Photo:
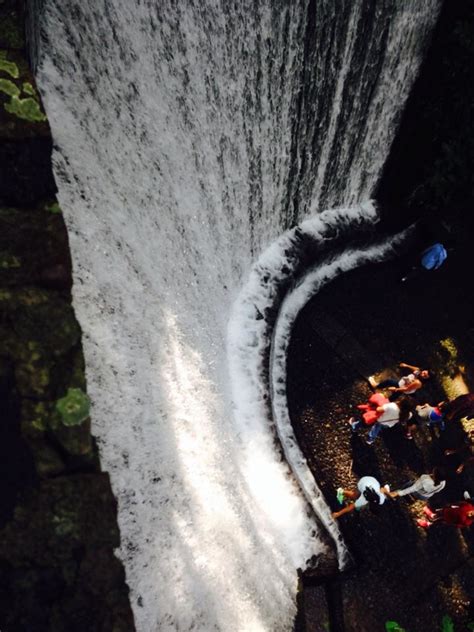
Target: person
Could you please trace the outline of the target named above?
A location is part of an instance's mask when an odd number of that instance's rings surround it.
[[[390,428],[401,422],[407,425],[406,437],[409,439],[413,438],[411,432],[415,425],[407,423],[414,418],[413,414],[415,406],[410,397],[405,397],[396,402],[389,402],[376,408],[377,419],[371,428],[366,441],[367,445],[372,445],[383,428]],[[355,433],[361,426],[361,421],[352,416],[349,420],[350,427]]]
[[[453,400],[448,402],[443,402],[439,405],[442,411],[443,415],[447,421],[457,421],[464,417],[469,418],[474,418],[474,394],[469,393],[459,396]]]
[[[443,264],[447,257],[447,251],[444,245],[438,242],[431,245],[422,252],[419,265],[414,265],[401,280],[402,282],[406,282],[407,280],[412,279],[424,270],[429,271],[438,269]]]
[[[345,514],[354,511],[358,511],[369,505],[372,510],[376,510],[380,505],[384,504],[386,497],[390,491],[390,487],[386,485],[382,487],[377,479],[371,476],[365,476],[360,478],[357,484],[357,490],[347,490],[340,487],[337,491],[338,501],[342,504],[346,498],[353,501],[338,511],[332,513],[332,517],[336,519]]]
[[[414,481],[408,486],[390,493],[391,498],[402,497],[410,494],[420,500],[427,500],[444,489],[446,485],[446,473],[440,468],[436,466],[431,474],[424,474]]]
[[[425,404],[416,406],[416,413],[419,418],[425,421],[430,428],[436,426],[440,428],[440,430],[445,430],[445,423],[443,413],[439,405],[437,406],[432,406],[426,402]]]
[[[417,524],[423,528],[429,528],[436,524],[440,525],[442,524],[462,528],[471,526],[474,522],[474,505],[470,502],[466,501],[462,501],[454,505],[448,505],[442,508],[433,511],[426,505],[423,510],[429,520],[421,519],[417,519]]]
[[[457,474],[461,474],[463,471],[466,465],[474,463],[474,445],[469,445],[456,449],[446,449],[444,453],[446,456],[450,456],[455,455],[459,457],[462,462],[457,466],[456,471]]]
[[[403,362],[399,364],[400,368],[408,369],[412,372],[398,379],[390,378],[377,383],[374,376],[369,376],[368,381],[373,389],[383,389],[387,388],[392,393],[390,398],[392,401],[401,395],[409,395],[413,394],[423,386],[423,382],[430,378],[430,374],[429,370],[407,364]]]

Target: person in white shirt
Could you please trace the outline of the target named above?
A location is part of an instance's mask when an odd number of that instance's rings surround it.
[[[354,501],[344,507],[338,511],[332,513],[332,517],[336,519],[345,514],[355,510],[358,511],[367,506],[371,506],[371,509],[375,509],[384,503],[387,495],[389,495],[390,490],[389,485],[381,486],[377,479],[371,476],[364,476],[357,482],[357,490],[348,490],[339,488],[337,496],[340,503],[347,499]]]
[[[427,500],[444,489],[446,485],[446,476],[444,470],[436,466],[431,474],[424,474],[414,481],[407,487],[391,492],[390,495],[393,498],[405,496],[410,494],[420,500]]]
[[[412,418],[415,405],[412,399],[408,397],[404,397],[397,402],[390,402],[381,406],[376,408],[376,411],[379,415],[376,422],[372,426],[366,441],[368,445],[372,445],[382,429],[392,427],[401,422],[406,423]],[[352,417],[349,422],[353,431],[355,431],[360,427],[361,422]],[[411,435],[406,434],[411,437]]]
[[[373,376],[369,376],[368,381],[373,389],[387,389],[392,392],[390,399],[393,400],[402,395],[409,395],[413,394],[423,386],[423,382],[431,378],[429,370],[407,364],[402,362],[399,366],[412,372],[398,379],[390,378],[377,382]]]

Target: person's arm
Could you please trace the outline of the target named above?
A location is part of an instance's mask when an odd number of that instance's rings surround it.
[[[404,392],[409,390],[413,390],[415,386],[417,390],[418,389],[422,387],[422,383],[417,379],[413,380],[415,381],[409,383],[404,386],[394,387],[389,387],[388,391],[389,390],[393,392]]]
[[[332,513],[332,518],[337,519],[341,516],[347,513],[354,511],[355,507],[355,503],[350,503],[352,504],[347,505],[340,510]]]
[[[458,474],[462,473],[462,472],[467,464],[472,461],[474,460],[474,455],[473,455],[464,460],[458,467],[456,470],[457,475]],[[447,451],[445,451],[445,455]]]
[[[417,371],[421,370],[420,367],[415,366],[407,364],[407,363],[402,362],[400,363],[399,364],[400,368],[406,368],[413,371]]]
[[[398,496],[403,496],[419,491],[423,485],[419,477],[411,486],[400,490],[396,490],[396,491],[392,493]]]

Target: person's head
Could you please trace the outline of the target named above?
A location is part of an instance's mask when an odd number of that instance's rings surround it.
[[[444,469],[438,466],[437,466],[433,469],[432,476],[433,480],[435,484],[435,485],[439,485],[441,482],[446,480],[446,473]]]
[[[377,512],[380,504],[380,497],[378,493],[371,487],[367,487],[363,493],[364,498],[368,501],[371,511]]]
[[[400,422],[403,423],[407,422],[412,416],[415,411],[416,405],[414,399],[408,396],[400,398],[397,402],[398,407],[400,412],[399,417]]]
[[[431,376],[430,372],[428,369],[424,369],[420,371],[419,378],[424,381],[429,380]]]

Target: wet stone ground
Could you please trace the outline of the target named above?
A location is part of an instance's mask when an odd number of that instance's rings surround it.
[[[474,361],[474,324],[472,300],[464,280],[469,269],[468,250],[452,255],[443,268],[406,284],[398,282],[407,266],[407,260],[368,266],[344,275],[323,289],[304,309],[295,325],[289,353],[288,392],[290,411],[296,435],[316,479],[333,511],[339,508],[336,502],[336,487],[354,488],[360,476],[370,474],[395,489],[420,474],[430,472],[435,464],[447,465],[449,472],[447,488],[432,499],[433,508],[462,498],[464,489],[474,494],[474,467],[466,467],[461,475],[456,475],[457,457],[446,458],[443,450],[467,444],[472,423],[452,424],[439,437],[424,428],[416,433],[413,441],[407,441],[400,427],[384,431],[372,447],[365,443],[367,430],[353,435],[346,421],[372,392],[365,378],[369,372],[387,377],[396,371],[399,361],[433,368],[436,376],[417,394],[416,401],[435,403],[472,385]],[[448,615],[454,620],[456,632],[467,630],[474,617],[471,599],[474,594],[474,528],[461,530],[442,526],[426,532],[415,524],[424,503],[404,498],[386,502],[377,515],[368,510],[343,516],[337,521],[355,563],[338,580],[339,603],[335,606],[343,616],[345,632],[373,632],[385,630],[385,621],[396,621],[408,632],[431,632],[440,629],[443,616]],[[303,581],[302,606],[306,631],[327,630],[314,603],[315,589]],[[320,319],[334,324],[336,328],[319,328]],[[335,340],[337,331],[345,331],[345,340]]]

